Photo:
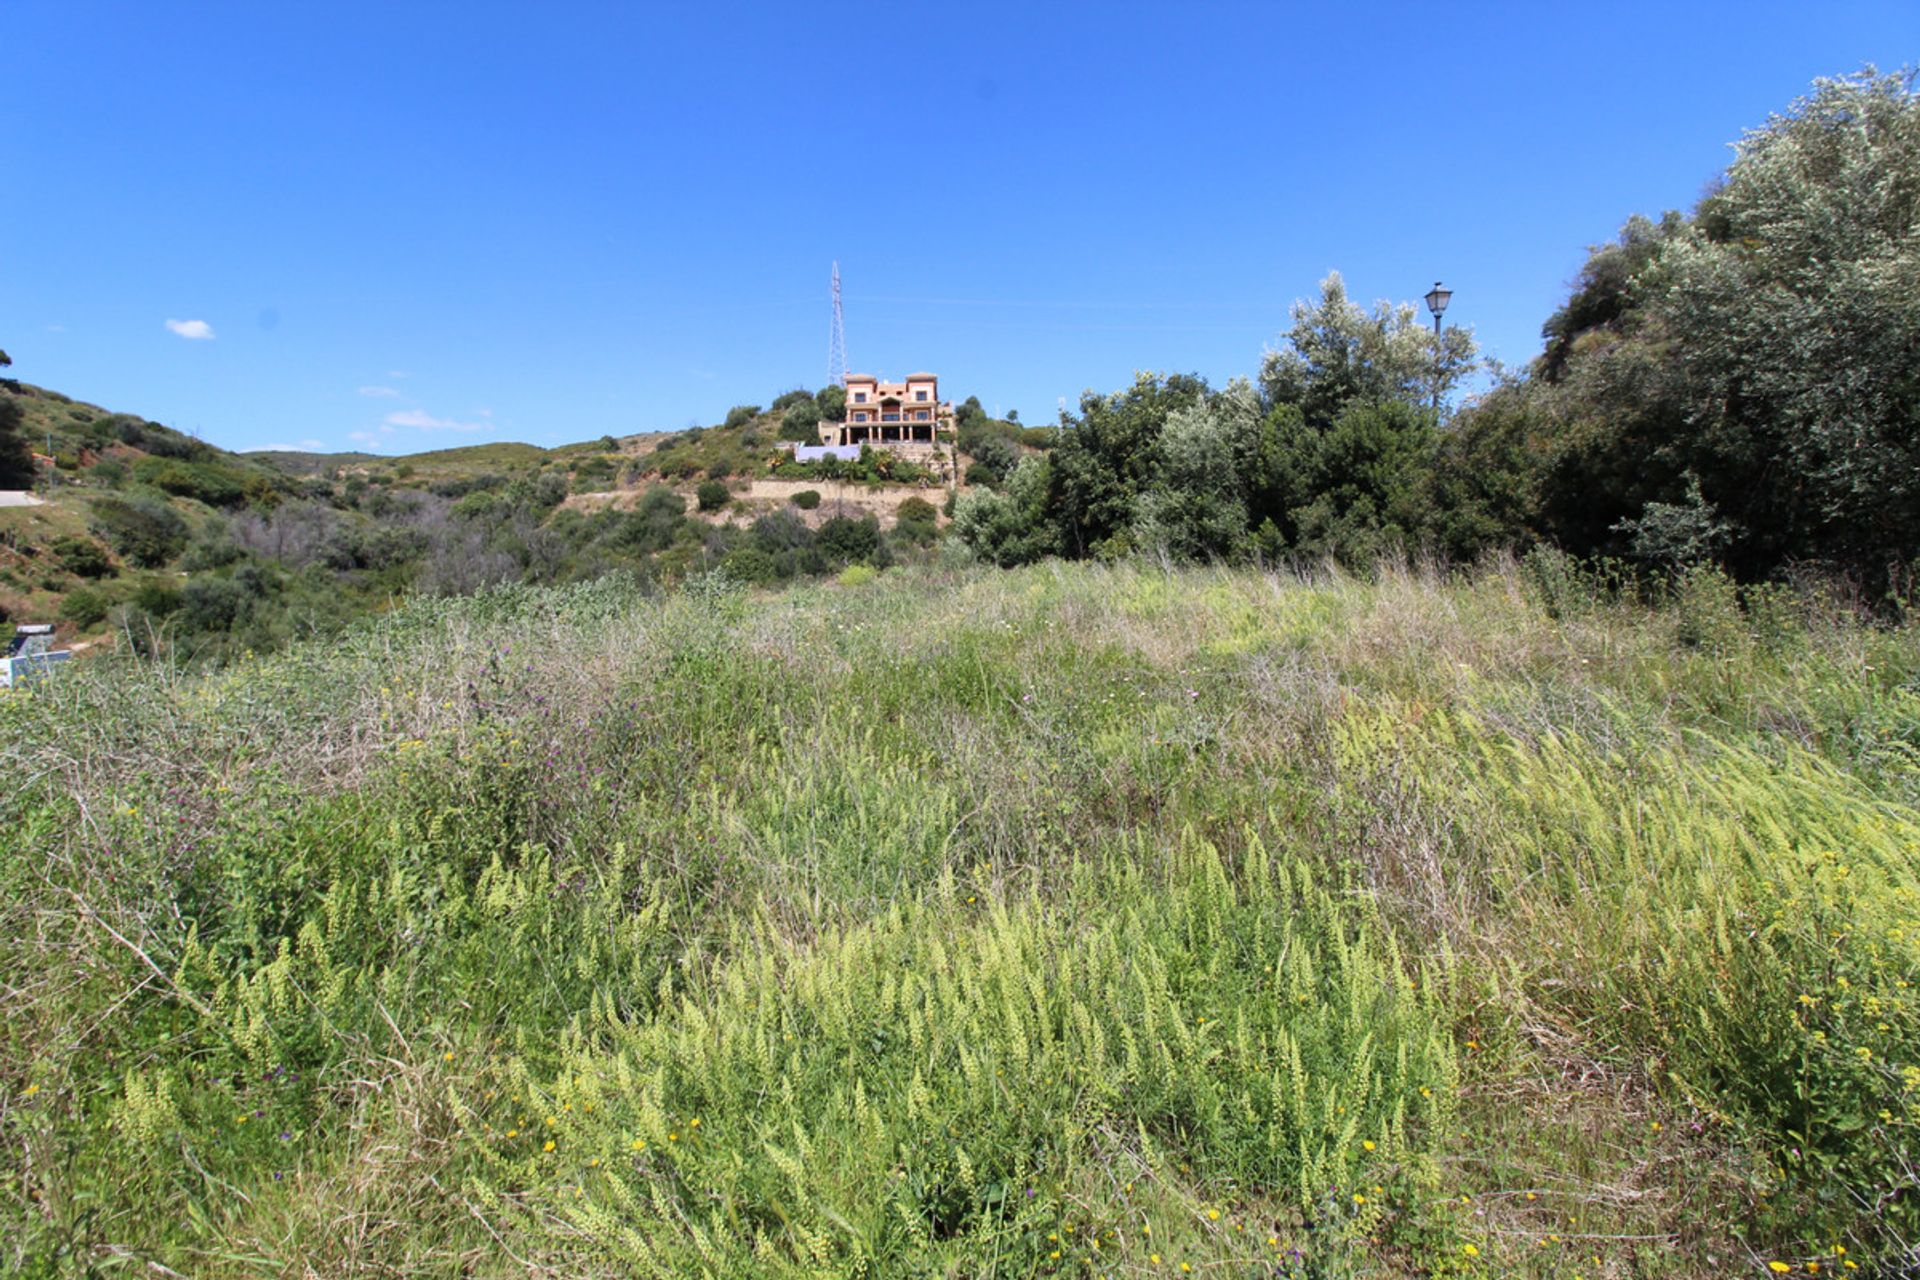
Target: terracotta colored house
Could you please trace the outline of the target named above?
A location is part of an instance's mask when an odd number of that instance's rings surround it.
[[[883,382],[871,375],[856,374],[846,377],[846,421],[838,423],[822,422],[820,430],[823,445],[891,444],[935,444],[938,430],[951,424],[953,405],[940,401],[936,375],[916,372],[900,382]]]

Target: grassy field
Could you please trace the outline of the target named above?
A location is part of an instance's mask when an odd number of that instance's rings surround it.
[[[1364,580],[1090,565],[900,573],[753,595],[704,578],[662,597],[620,581],[421,602],[358,625],[344,638],[201,674],[103,661],[28,696],[0,694],[0,1020],[0,1271],[196,1275],[1646,1277],[1913,1273],[1920,1218],[1913,1163],[1920,1039],[1920,646],[1912,629],[1864,623],[1835,602],[1693,577],[1658,605],[1632,600],[1545,558],[1450,579],[1407,569]]]

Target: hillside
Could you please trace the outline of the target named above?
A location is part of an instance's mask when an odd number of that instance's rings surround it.
[[[1551,559],[1464,579],[1384,572],[1377,581],[1055,564],[1016,572],[895,570],[874,581],[747,595],[708,579],[656,596],[625,580],[416,603],[317,643],[202,675],[107,662],[0,706],[0,821],[31,854],[1,861],[0,1120],[14,1158],[0,1165],[0,1268],[55,1256],[212,1277],[262,1274],[1681,1277],[1794,1271],[1902,1275],[1920,1218],[1905,1171],[1917,1099],[1920,651],[1913,629],[1866,626],[1824,598],[1780,596],[1756,619],[1710,574],[1657,608]]]
[[[990,421],[972,404],[963,442],[990,460],[951,451],[951,462],[928,466],[879,452],[853,460],[798,464],[780,441],[807,433],[820,412],[811,392],[788,392],[767,409],[742,405],[713,427],[594,440],[552,448],[500,441],[401,456],[272,452],[233,454],[132,414],[115,413],[30,384],[9,382],[0,392],[21,409],[23,434],[49,450],[39,470],[40,505],[0,507],[0,621],[58,621],[62,642],[88,654],[127,644],[181,661],[221,660],[329,633],[410,593],[457,594],[500,582],[558,583],[623,569],[660,583],[717,567],[762,584],[929,556],[941,532],[956,463],[969,482],[995,482],[1031,444],[1019,427]]]

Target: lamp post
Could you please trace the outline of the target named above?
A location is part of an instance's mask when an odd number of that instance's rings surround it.
[[[1432,407],[1438,422],[1442,351],[1440,345],[1443,315],[1450,301],[1452,292],[1436,280],[1432,289],[1425,295],[1424,300],[1433,318],[1436,343],[1435,368]]]

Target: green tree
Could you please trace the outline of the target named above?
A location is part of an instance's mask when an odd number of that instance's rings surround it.
[[[6,390],[0,390],[0,488],[29,488],[34,482],[36,474],[30,446],[25,438],[23,425],[24,413],[17,399]],[[0,350],[0,368],[10,368],[13,362],[4,350]],[[18,384],[6,383],[11,388]]]
[[[1873,71],[1816,83],[1813,92],[1744,137],[1727,172],[1688,218],[1633,219],[1615,243],[1593,251],[1566,305],[1547,322],[1545,350],[1528,382],[1488,397],[1494,411],[1531,418],[1525,433],[1539,441],[1532,499],[1540,530],[1574,551],[1669,556],[1648,530],[1679,531],[1682,515],[1724,540],[1724,561],[1743,577],[1763,576],[1792,561],[1823,562],[1876,582],[1920,555],[1920,379],[1914,372],[1920,334],[1920,108],[1913,71],[1881,76]]]
[[[1173,413],[1204,403],[1208,384],[1197,376],[1140,374],[1126,391],[1103,396],[1091,391],[1082,396],[1078,418],[1069,418],[1051,458],[1047,514],[1056,526],[1060,552],[1073,556],[1124,551],[1131,546],[1132,522],[1139,497],[1158,481],[1161,466],[1160,437]]]
[[[32,487],[36,474],[31,449],[24,435],[23,426],[24,415],[18,399],[6,391],[0,391],[0,488],[21,489]]]
[[[781,418],[780,438],[810,444],[818,443],[820,438],[818,427],[821,420],[820,408],[810,396],[793,402],[786,407]]]
[[[1365,563],[1388,551],[1407,548],[1424,539],[1429,517],[1428,496],[1437,433],[1427,412],[1403,400],[1349,402],[1329,430],[1318,435],[1308,467],[1308,503],[1288,513],[1294,529],[1291,549],[1300,554],[1332,556],[1353,563]]]
[[[1058,528],[1049,517],[1048,496],[1052,483],[1052,459],[1045,454],[1024,458],[998,490],[978,490],[959,497],[954,510],[954,532],[978,558],[1002,568],[1031,562],[1060,551]]]
[[[1211,399],[1171,413],[1158,441],[1161,466],[1158,483],[1140,494],[1136,502],[1134,538],[1136,545],[1184,559],[1237,558],[1248,546],[1247,458],[1257,446],[1261,415],[1256,395],[1243,379]]]
[[[1261,391],[1271,405],[1296,404],[1310,427],[1329,426],[1352,400],[1429,404],[1437,391],[1444,400],[1473,367],[1476,346],[1471,329],[1456,326],[1445,330],[1439,339],[1418,319],[1415,304],[1378,302],[1369,313],[1350,299],[1340,273],[1332,272],[1321,282],[1318,300],[1296,302],[1291,309],[1292,325],[1279,346],[1266,354],[1260,374]]]
[[[817,392],[814,398],[822,421],[833,422],[843,421],[845,417],[846,395],[844,387],[837,385],[832,385]]]

